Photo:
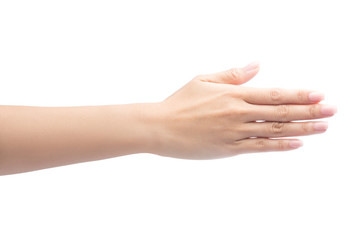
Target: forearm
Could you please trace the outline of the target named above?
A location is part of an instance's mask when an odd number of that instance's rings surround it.
[[[187,159],[209,159],[230,157],[239,154],[249,153],[293,150],[303,145],[300,140],[292,137],[311,135],[325,132],[328,126],[327,122],[309,121],[333,116],[336,112],[335,106],[319,104],[324,98],[323,93],[298,89],[264,89],[239,86],[253,78],[259,70],[258,63],[252,63],[243,68],[235,68],[222,72],[197,76],[187,84],[162,102],[118,105],[75,107],[38,107],[16,106],[0,106],[0,174],[9,174],[34,170],[137,153],[151,153],[163,156]]]
[[[153,129],[151,125],[153,121],[150,113],[154,112],[155,104],[147,103],[139,104],[110,105],[102,106],[60,107],[5,106],[0,106],[0,175],[28,171],[76,163],[97,160],[130,154],[145,152],[151,152],[153,136]]]

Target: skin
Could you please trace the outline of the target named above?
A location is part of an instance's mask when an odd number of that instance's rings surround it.
[[[63,107],[0,106],[0,174],[4,175],[24,172],[77,163],[97,160],[138,153],[149,153],[176,158],[191,159],[208,159],[223,158],[245,153],[295,150],[302,146],[302,142],[294,137],[322,133],[327,130],[327,122],[319,121],[307,121],[333,116],[337,109],[333,106],[319,104],[324,97],[321,93],[308,90],[284,89],[264,89],[241,86],[254,77],[259,71],[259,63],[252,63],[243,68],[235,68],[222,72],[197,76],[172,95],[163,101],[155,103],[141,103],[99,106]]]

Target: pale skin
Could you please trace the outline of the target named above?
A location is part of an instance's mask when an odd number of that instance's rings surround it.
[[[326,121],[313,121],[333,116],[336,112],[335,106],[319,104],[324,98],[323,94],[311,90],[289,89],[272,89],[252,88],[241,85],[254,77],[259,71],[259,63],[252,63],[242,68],[235,68],[222,72],[197,76],[172,95],[163,101],[154,103],[142,103],[96,106],[64,107],[0,106],[0,174],[4,175],[24,172],[77,163],[98,160],[136,153],[149,153],[163,156],[186,159],[210,159],[223,158],[245,153],[250,153],[293,150],[302,146],[302,142],[296,137],[326,132],[328,126]]]

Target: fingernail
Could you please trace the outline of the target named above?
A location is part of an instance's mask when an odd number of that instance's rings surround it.
[[[260,62],[257,61],[253,62],[244,67],[243,69],[248,72],[252,71],[258,68],[259,67],[259,63]]]
[[[295,149],[296,148],[302,147],[303,146],[303,142],[300,140],[291,140],[289,143],[289,145],[290,147]]]
[[[332,116],[337,112],[337,108],[335,106],[331,105],[324,105],[323,107],[322,105],[320,112],[321,110],[321,113],[325,116]]]
[[[317,122],[316,124],[315,122],[313,126],[314,130],[319,131],[326,131],[328,127],[328,123],[326,122]]]
[[[309,93],[308,97],[311,102],[319,102],[323,100],[324,98],[324,94],[319,92],[312,92],[310,93]]]

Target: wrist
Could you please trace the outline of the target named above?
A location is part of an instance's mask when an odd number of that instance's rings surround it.
[[[163,134],[163,113],[160,102],[155,102],[153,103],[142,103],[130,104],[132,105],[131,109],[133,110],[133,123],[136,123],[136,129],[133,129],[134,149],[134,153],[145,153],[158,154],[160,148],[162,144]]]

